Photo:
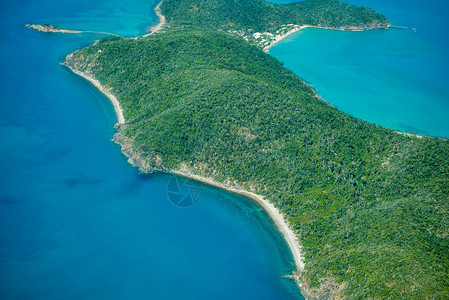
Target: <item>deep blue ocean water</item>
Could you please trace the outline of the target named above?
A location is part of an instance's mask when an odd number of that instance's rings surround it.
[[[134,36],[145,33],[156,21],[151,1],[136,0],[132,1],[79,0],[0,1],[1,42],[0,53],[0,141],[0,299],[296,299],[299,291],[291,281],[281,277],[293,271],[293,260],[287,246],[264,212],[247,199],[201,184],[201,197],[197,204],[187,209],[178,208],[170,202],[167,196],[169,176],[143,176],[127,163],[118,146],[111,142],[116,118],[110,102],[90,84],[59,65],[68,53],[90,44],[102,35],[88,34],[46,34],[24,28],[25,23],[49,23],[64,28],[106,31],[126,36]]]
[[[394,29],[359,32],[343,32],[310,28],[291,35],[272,48],[270,54],[284,62],[286,66],[312,85],[325,100],[340,109],[359,118],[401,131],[433,136],[449,137],[449,0],[429,0],[424,2],[416,0],[347,0],[346,2],[373,8],[386,16],[392,24],[410,28],[409,30]],[[278,4],[292,1],[277,0]]]

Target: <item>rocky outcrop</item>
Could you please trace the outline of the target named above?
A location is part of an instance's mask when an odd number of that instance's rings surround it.
[[[82,31],[72,30],[61,29],[49,24],[38,25],[34,24],[26,24],[25,26],[28,28],[43,32],[50,33],[82,33]]]
[[[122,153],[128,158],[128,162],[132,165],[138,168],[141,173],[170,172],[162,167],[162,160],[156,155],[149,155],[143,151],[138,149],[134,144],[134,140],[126,136],[123,132],[127,125],[116,125],[117,132],[114,136],[113,140],[116,144],[120,145]]]

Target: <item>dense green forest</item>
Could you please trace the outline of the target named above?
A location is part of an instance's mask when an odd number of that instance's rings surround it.
[[[118,135],[127,138],[132,147],[141,151],[141,158],[151,167],[162,170],[189,168],[192,173],[212,178],[220,182],[233,182],[248,190],[264,196],[279,208],[295,229],[303,246],[306,265],[301,278],[309,295],[324,295],[313,293],[321,286],[333,283],[344,287],[340,292],[348,298],[390,298],[394,299],[449,298],[449,221],[449,143],[447,139],[410,137],[353,117],[336,109],[317,97],[312,88],[268,54],[240,39],[215,30],[198,27],[198,21],[207,22],[203,17],[196,16],[195,26],[174,26],[177,11],[163,8],[172,21],[170,30],[140,39],[107,38],[70,56],[66,65],[92,75],[115,94],[123,107],[126,124],[120,127]],[[164,0],[164,5],[174,6],[173,2],[206,5],[206,1],[180,1]],[[222,0],[228,5],[236,2]],[[311,5],[318,1],[305,1]]]
[[[161,5],[162,13],[171,27],[193,26],[226,32],[236,36],[242,37],[247,41],[262,48],[269,47],[277,35],[283,35],[296,26],[306,25],[327,28],[351,30],[386,28],[390,25],[386,17],[371,9],[347,4],[337,0],[307,0],[285,4],[278,4],[261,0],[164,0]]]
[[[266,31],[274,33],[283,25],[290,24],[305,24],[324,27],[345,28],[353,26],[370,28],[385,27],[388,23],[387,19],[382,15],[369,8],[365,8],[343,3],[337,0],[308,0],[281,5],[261,0],[237,0],[233,1],[217,0],[164,0],[161,6],[162,12],[171,25],[190,25],[219,30],[239,30]]]

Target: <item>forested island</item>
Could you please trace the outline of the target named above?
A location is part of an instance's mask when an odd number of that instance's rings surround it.
[[[365,29],[386,28],[389,24],[386,18],[370,9],[358,7],[335,0],[310,0],[284,5],[255,0],[164,0],[160,8],[166,20],[165,27],[155,34],[136,39],[109,37],[68,56],[64,65],[98,81],[117,98],[123,111],[125,121],[117,127],[116,141],[122,145],[122,150],[144,172],[175,172],[196,175],[263,196],[277,207],[288,221],[302,245],[305,266],[294,274],[305,297],[312,298],[406,298],[411,299],[432,298],[441,299],[449,297],[449,253],[448,224],[449,200],[449,143],[447,139],[401,135],[394,131],[353,117],[336,109],[318,97],[313,89],[274,58],[260,49],[267,45],[251,38],[256,32],[279,35],[283,27],[307,25],[338,29]]]

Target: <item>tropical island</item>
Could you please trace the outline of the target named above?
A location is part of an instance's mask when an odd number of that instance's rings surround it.
[[[439,138],[409,136],[353,117],[327,104],[311,87],[263,50],[290,32],[308,26],[344,30],[386,29],[390,25],[385,17],[370,9],[349,5],[336,0],[310,0],[283,5],[257,0],[164,0],[160,7],[160,15],[165,16],[165,22],[156,33],[136,39],[108,37],[67,56],[64,65],[92,82],[112,97],[119,121],[114,140],[121,145],[123,153],[143,172],[170,172],[204,181],[251,197],[266,209],[288,242],[295,258],[296,270],[293,276],[307,298],[449,298],[449,241],[448,237],[449,187],[449,140]]]

